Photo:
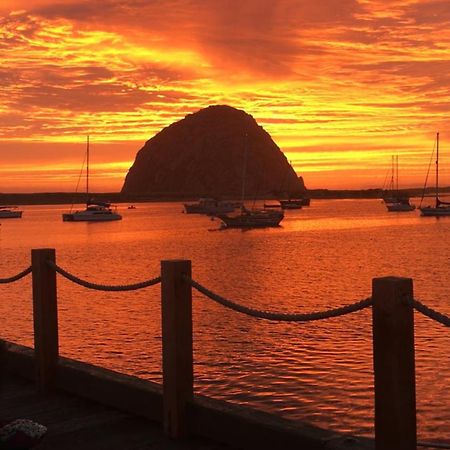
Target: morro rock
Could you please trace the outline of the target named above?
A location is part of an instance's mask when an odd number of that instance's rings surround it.
[[[243,111],[224,105],[208,107],[192,114],[162,130],[149,140],[137,154],[136,158],[126,177],[122,190],[123,194],[139,195],[187,197],[241,197],[243,187],[247,198],[287,194],[300,195],[306,191],[302,179],[298,177],[284,155],[265,130],[259,126],[253,117]]]

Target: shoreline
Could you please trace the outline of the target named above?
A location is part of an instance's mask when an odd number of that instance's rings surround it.
[[[0,205],[29,205],[52,204],[81,204],[86,202],[86,193],[59,192],[39,193],[0,193]],[[123,203],[166,202],[196,201],[201,197],[209,197],[205,195],[147,194],[134,195],[130,194],[123,194],[119,192],[113,192],[111,193],[92,193],[92,198],[99,201],[110,202],[114,204]],[[381,199],[384,191],[380,189],[352,190],[344,190],[313,189],[305,192],[304,197],[312,199]],[[402,189],[398,191],[412,197],[421,197],[424,191],[423,188],[413,188],[409,189]],[[284,197],[266,194],[255,197],[258,200],[277,200]],[[434,196],[434,189],[428,187],[425,191],[425,197]],[[443,193],[450,193],[450,186],[439,190]],[[245,200],[255,200],[254,196],[247,196]],[[226,199],[235,200],[233,197],[224,196],[220,198]]]

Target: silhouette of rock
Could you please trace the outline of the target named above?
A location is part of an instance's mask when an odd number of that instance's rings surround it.
[[[243,185],[243,175],[245,171],[245,196],[248,198],[285,192],[300,194],[306,192],[302,178],[298,177],[284,155],[265,130],[257,124],[253,117],[243,111],[224,105],[216,105],[200,110],[165,128],[151,138],[137,154],[136,158],[126,177],[122,190],[122,194],[135,194],[161,196],[208,197],[241,197]]]

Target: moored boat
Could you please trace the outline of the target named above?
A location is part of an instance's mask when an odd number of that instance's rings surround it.
[[[19,210],[18,210],[17,206],[0,206],[0,217],[1,219],[12,218],[21,218],[22,216],[23,211]]]
[[[107,221],[120,220],[123,218],[110,203],[97,201],[89,198],[89,136],[87,137],[86,160],[86,194],[88,199],[86,203],[86,209],[62,214],[62,218],[64,222],[78,222],[83,221],[94,222]]]
[[[119,220],[123,217],[116,212],[115,208],[110,204],[106,202],[100,202],[92,200],[88,201],[84,210],[76,211],[72,213],[66,213],[62,214],[63,221],[71,221],[75,222],[80,221],[90,221],[88,222],[107,221]]]
[[[434,206],[428,206],[424,207],[420,206],[421,216],[430,216],[437,217],[450,216],[450,202],[445,202],[439,199],[439,131],[436,135],[436,150],[435,173],[435,202]],[[423,200],[423,195],[422,197],[421,205]]]
[[[243,203],[238,202],[219,200],[212,198],[200,198],[197,203],[184,203],[185,212],[188,214],[199,214],[214,215],[234,212],[236,208],[240,207]]]
[[[279,211],[273,210],[270,211],[266,210],[252,210],[242,207],[240,213],[236,215],[218,214],[217,216],[223,223],[225,228],[252,228],[275,227],[279,226],[284,216],[283,211],[277,210]]]

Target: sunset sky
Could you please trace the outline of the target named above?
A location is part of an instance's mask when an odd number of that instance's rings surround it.
[[[382,187],[393,155],[399,155],[400,186],[422,186],[430,159],[436,131],[441,131],[442,183],[450,186],[450,9],[448,0],[104,0],[1,0],[0,5],[0,192],[74,191],[84,155],[86,134],[92,137],[92,188],[96,191],[118,191],[138,149],[160,129],[210,104],[227,104],[247,111],[268,131],[309,187],[334,189]]]

